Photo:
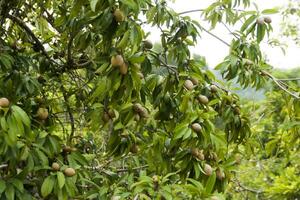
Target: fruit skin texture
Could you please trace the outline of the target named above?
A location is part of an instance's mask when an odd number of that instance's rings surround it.
[[[188,90],[192,90],[194,88],[194,84],[193,83],[191,80],[186,80],[184,83],[184,87]]]
[[[115,55],[117,56],[112,56],[111,59],[111,65],[114,67],[120,67],[124,64],[124,60],[122,56],[123,55]]]
[[[211,176],[212,174],[212,168],[209,164],[205,164],[204,167],[204,171],[207,176]]]
[[[152,49],[153,47],[153,45],[151,41],[150,40],[146,40],[145,39],[144,44],[145,49]]]
[[[128,65],[124,62],[119,68],[120,72],[122,75],[126,75],[128,71]]]
[[[60,169],[60,165],[56,162],[55,161],[52,165],[52,170],[54,171],[58,171]]]
[[[216,93],[218,91],[218,87],[216,85],[212,85],[211,84],[210,89],[212,93]]]
[[[272,19],[269,17],[264,17],[264,22],[268,24],[272,23]]]
[[[209,102],[208,98],[207,97],[203,95],[199,95],[198,99],[201,104],[208,104]]]
[[[216,175],[219,180],[223,180],[225,178],[225,174],[222,170],[218,168],[216,171]]]
[[[202,127],[201,126],[199,123],[193,123],[191,127],[193,131],[195,131],[197,133],[201,132]]]
[[[47,108],[39,108],[37,112],[37,114],[38,118],[42,120],[46,120],[48,118],[49,114]]]
[[[205,160],[204,153],[203,155],[203,150],[199,150],[198,148],[193,148],[191,151],[192,156],[200,160]]]
[[[124,13],[119,9],[116,9],[113,14],[115,18],[116,21],[119,22],[123,22],[125,19]]]
[[[68,177],[71,177],[75,175],[76,173],[75,169],[71,168],[67,168],[64,170],[64,174]]]
[[[0,107],[1,107],[5,108],[9,106],[10,102],[9,101],[7,98],[1,98],[0,101]]]
[[[199,82],[196,78],[192,78],[190,79],[194,85],[198,85],[199,83]]]
[[[257,19],[257,24],[262,25],[265,23],[265,18],[263,17],[261,17]]]

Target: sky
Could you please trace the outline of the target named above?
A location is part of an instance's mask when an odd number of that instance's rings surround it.
[[[263,41],[261,46],[262,50],[266,57],[269,63],[275,68],[288,69],[294,68],[300,66],[300,48],[295,45],[292,41],[284,41],[288,44],[285,55],[279,47],[272,47],[267,44],[267,40]],[[211,36],[204,32],[202,32],[197,44],[194,48],[190,48],[193,53],[205,56],[209,66],[212,68],[222,61],[227,54],[229,49],[227,46]],[[176,11],[181,12],[189,10],[205,8],[209,6],[209,5],[216,0],[176,0],[173,4],[170,0],[168,5]],[[259,9],[262,10],[271,8],[284,6],[288,1],[286,0],[251,0],[258,5]],[[223,25],[218,25],[215,30],[210,31],[220,37],[224,40],[230,43],[232,36],[226,29]],[[274,33],[271,33],[271,37],[275,37],[279,35],[280,31],[280,16],[275,14],[276,15],[271,15],[272,19],[272,25],[274,29]],[[210,27],[206,22],[200,21],[200,13],[192,13],[187,15],[188,16],[195,20],[199,20],[199,21],[205,28],[209,29]],[[159,42],[160,40],[160,31],[148,28],[151,29],[151,34],[149,37],[152,41]]]

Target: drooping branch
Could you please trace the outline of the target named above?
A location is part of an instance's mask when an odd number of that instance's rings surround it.
[[[29,27],[19,18],[15,16],[8,14],[7,17],[17,24],[23,29],[25,30],[27,34],[31,37],[34,42],[33,45],[37,45],[38,49],[41,51],[44,56],[50,60],[50,58],[43,45],[40,41],[35,35]]]

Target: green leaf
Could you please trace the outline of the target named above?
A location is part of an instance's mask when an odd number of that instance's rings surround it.
[[[14,188],[16,188],[21,192],[25,191],[24,190],[23,182],[21,180],[17,179],[14,178],[14,180],[13,178],[11,183],[16,187]]]
[[[14,200],[15,198],[14,199],[15,195],[15,190],[13,186],[12,185],[8,185],[5,191],[6,200]]]
[[[262,11],[262,14],[275,14],[279,12],[279,8],[274,8],[272,9],[266,9]]]
[[[1,195],[5,190],[6,188],[6,184],[4,180],[0,180],[0,197]]]
[[[20,118],[24,124],[28,127],[30,127],[30,120],[27,114],[24,110],[19,107],[15,105],[14,106],[13,104],[12,109],[16,117]]]
[[[58,173],[57,171],[57,179],[59,188],[62,189],[65,183],[65,177],[63,173],[59,171]]]
[[[214,171],[213,174],[210,176],[209,177],[206,183],[205,187],[205,191],[209,194],[212,192],[216,181],[216,174]]]
[[[55,183],[55,180],[53,176],[48,176],[44,181],[41,187],[41,193],[43,197],[45,197],[49,195],[52,191]]]
[[[260,43],[263,39],[265,35],[266,26],[264,25],[262,25],[258,24],[257,27],[257,42]]]
[[[90,3],[91,9],[94,13],[95,12],[97,3],[98,3],[98,0],[90,0]]]

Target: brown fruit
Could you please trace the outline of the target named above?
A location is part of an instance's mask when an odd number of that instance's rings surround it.
[[[242,114],[241,113],[240,108],[238,107],[234,107],[234,113],[238,115]]]
[[[138,153],[139,150],[138,145],[134,144],[133,144],[130,149],[130,152],[134,154]]]
[[[134,111],[138,113],[140,113],[143,108],[143,106],[139,103],[135,103],[133,106]]]
[[[216,175],[219,180],[223,180],[225,178],[225,174],[219,167],[216,171]]]
[[[110,119],[110,117],[108,113],[106,112],[104,112],[102,116],[102,120],[105,122],[108,122]]]
[[[49,114],[47,108],[39,108],[37,112],[37,117],[42,120],[46,120],[47,119]]]
[[[194,84],[193,83],[191,80],[186,80],[184,83],[184,87],[188,90],[192,90],[194,88]]]
[[[205,157],[202,151],[199,151],[197,157],[197,159],[202,160],[202,161],[205,160]]]
[[[201,126],[199,123],[193,123],[191,127],[193,131],[195,131],[197,133],[201,132],[202,127]]]
[[[211,166],[209,164],[205,164],[204,167],[204,171],[207,176],[211,176],[212,175],[212,171],[213,171]]]
[[[295,8],[291,8],[290,11],[291,14],[295,14],[297,11],[297,9]]]
[[[155,174],[152,178],[152,179],[154,183],[158,183],[159,181],[159,177],[156,175]]]
[[[123,22],[125,19],[124,13],[119,9],[116,9],[113,14],[116,21],[119,22]]]
[[[265,22],[264,17],[259,17],[261,18],[258,18],[256,22],[258,23],[256,24],[263,25]]]
[[[196,78],[192,78],[190,79],[194,85],[198,85],[199,83],[199,82]]]
[[[56,162],[52,163],[52,170],[54,171],[58,171],[60,169],[60,165]]]
[[[64,146],[66,147],[63,147],[63,151],[67,153],[72,152],[72,147],[68,146]]]
[[[71,177],[75,175],[76,173],[75,169],[71,168],[67,168],[64,170],[64,174],[68,177]]]
[[[0,98],[0,107],[5,108],[9,106],[10,104],[9,100],[7,98],[3,97],[4,98]]]
[[[116,117],[115,112],[113,109],[109,109],[107,114],[108,114],[110,118],[115,118]]]
[[[148,118],[149,116],[147,109],[143,107],[141,111],[139,113],[140,116],[144,118]]]
[[[152,49],[153,47],[153,45],[151,41],[150,40],[146,40],[145,39],[144,44],[145,49]]]
[[[192,148],[191,151],[191,153],[193,157],[197,157],[199,150],[198,148]]]
[[[141,120],[140,119],[140,115],[139,114],[135,114],[134,116],[134,120],[137,121]]]
[[[211,85],[210,87],[210,91],[213,93],[217,93],[218,91],[218,87],[215,85]]]
[[[123,65],[124,64],[124,60],[122,56],[123,55],[115,55],[117,56],[112,56],[111,59],[111,65],[114,67],[119,67]]]
[[[128,65],[124,62],[119,68],[120,72],[122,75],[126,75],[128,71]]]
[[[235,156],[235,160],[236,164],[240,165],[238,164],[240,164],[242,159],[240,154],[236,154]]]
[[[201,104],[208,104],[209,102],[208,98],[207,97],[203,95],[199,95],[198,99]]]
[[[270,17],[266,16],[265,18],[264,16],[264,22],[268,24],[272,23],[272,19]]]

